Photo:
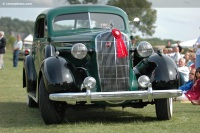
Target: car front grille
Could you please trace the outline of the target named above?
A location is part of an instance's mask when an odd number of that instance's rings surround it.
[[[102,92],[120,91],[124,91],[128,90],[129,86],[129,54],[128,56],[123,58],[119,58],[117,57],[116,46],[116,40],[113,36],[110,30],[109,32],[105,32],[101,34],[96,37],[96,48],[97,58],[98,72],[100,81],[101,89]],[[129,46],[128,39],[124,34],[123,35],[122,33],[122,37],[125,43],[127,49],[128,51],[128,44]]]

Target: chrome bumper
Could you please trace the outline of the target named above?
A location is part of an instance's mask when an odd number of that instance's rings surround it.
[[[76,93],[54,93],[49,95],[50,100],[57,101],[87,101],[87,103],[91,103],[93,101],[110,101],[129,100],[147,100],[151,101],[154,99],[168,98],[181,96],[183,91],[175,89],[173,90],[152,90],[151,86],[150,88],[149,86],[148,90],[140,91],[128,91],[110,92],[92,92],[89,90],[86,91],[88,92]]]

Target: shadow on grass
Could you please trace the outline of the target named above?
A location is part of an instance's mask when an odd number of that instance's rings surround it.
[[[17,102],[0,102],[0,127],[22,127],[38,125],[42,125],[43,123],[40,113],[38,108],[28,108],[26,104],[27,103]]]
[[[67,124],[88,123],[93,123],[91,124],[100,123],[108,124],[123,123],[140,123],[157,121],[156,117],[139,111],[135,113],[130,112],[135,109],[128,108],[130,109],[128,110],[121,110],[121,108],[106,108],[106,110],[97,108],[83,109],[73,110],[75,109],[69,108],[68,108],[66,112],[66,122],[63,124]],[[30,127],[43,126],[45,125],[42,119],[40,112],[38,108],[31,108],[27,107],[26,103],[18,102],[0,102],[0,119],[1,119],[0,123],[0,127]],[[138,109],[141,110],[143,109]]]
[[[85,110],[81,109],[80,110],[68,109],[66,112],[66,123],[70,123],[70,124],[82,122],[93,123],[102,123],[106,124],[115,123],[121,124],[126,123],[135,123],[142,122],[142,123],[146,122],[150,122],[157,121],[157,118],[153,116],[149,116],[145,114],[141,113],[134,113],[130,111],[135,109],[131,108],[128,109],[130,110],[123,110],[120,108],[107,108],[104,110],[105,109],[93,108],[90,109]],[[137,110],[141,110],[143,109],[139,109]]]

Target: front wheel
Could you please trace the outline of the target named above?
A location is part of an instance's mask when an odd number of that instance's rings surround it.
[[[155,106],[157,118],[159,120],[170,120],[172,116],[173,109],[173,105],[172,98],[167,98],[165,99],[156,99],[155,102]]]
[[[49,95],[44,84],[44,82],[43,78],[41,78],[39,86],[39,106],[41,113],[43,119],[46,124],[58,124],[63,122],[64,120],[65,113],[65,109],[62,102],[58,102],[52,101],[49,99]]]

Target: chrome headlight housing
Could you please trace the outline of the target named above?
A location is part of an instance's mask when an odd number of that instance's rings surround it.
[[[152,45],[148,42],[144,41],[143,41],[139,43],[137,47],[137,51],[140,56],[143,57],[147,57],[153,54],[154,52]]]
[[[148,87],[149,83],[150,85],[150,80],[148,76],[144,75],[143,75],[138,78],[138,82],[140,86],[140,87],[144,88]]]
[[[73,58],[79,59],[83,59],[85,56],[86,58],[87,52],[88,51],[86,46],[85,45],[81,43],[78,43],[74,45],[73,46],[71,50],[71,54],[75,57]]]

